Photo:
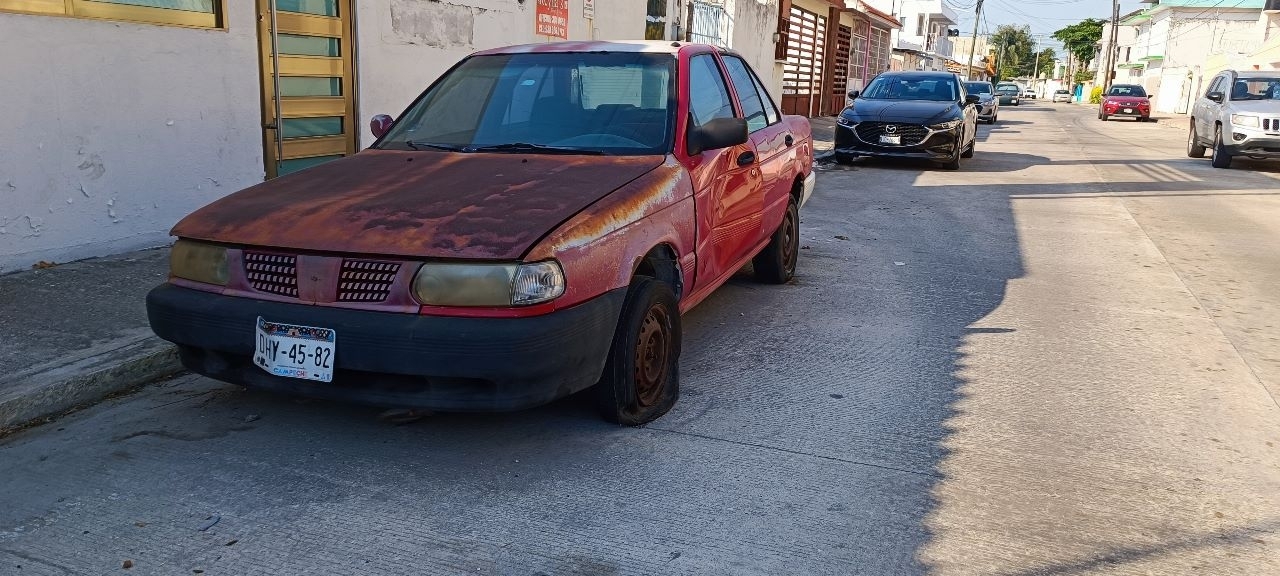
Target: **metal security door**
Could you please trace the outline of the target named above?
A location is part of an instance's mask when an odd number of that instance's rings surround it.
[[[847,100],[847,93],[852,89],[860,89],[860,85],[856,88],[851,88],[849,84],[849,73],[850,51],[851,30],[848,26],[840,25],[837,31],[837,43],[833,71],[832,88],[829,96],[826,100],[827,104],[826,114],[833,115],[839,114]]]
[[[356,152],[353,52],[353,2],[349,0],[258,0],[258,10],[263,102],[263,134],[266,176],[272,178],[300,170]]]
[[[788,31],[787,56],[784,66],[782,107],[785,114],[796,114],[813,117],[820,114],[819,105],[822,81],[826,23],[828,18],[792,5],[790,14]]]

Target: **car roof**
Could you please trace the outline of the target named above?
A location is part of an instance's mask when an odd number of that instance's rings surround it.
[[[954,73],[941,71],[887,71],[880,74],[880,76],[889,77],[926,78],[951,79],[957,78]]]
[[[1141,89],[1145,91],[1145,89],[1143,86],[1134,84],[1115,84],[1110,87],[1113,89],[1121,87],[1130,88],[1136,88]]]
[[[574,41],[539,43],[516,45],[478,51],[472,55],[547,53],[613,52],[646,53],[659,53],[678,54],[682,49],[703,47],[709,50],[727,53],[731,52],[711,45],[681,42],[642,40],[629,41],[620,40],[616,41]]]
[[[1280,77],[1280,71],[1270,70],[1272,71],[1253,70],[1248,71],[1237,71],[1236,74],[1238,78],[1273,78]]]

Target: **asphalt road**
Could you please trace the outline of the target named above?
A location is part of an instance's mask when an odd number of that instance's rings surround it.
[[[704,574],[871,575],[1280,574],[1280,198],[1280,164],[1224,172],[1182,155],[1183,131],[1170,125],[1096,121],[1089,108],[1038,103],[1001,111],[1001,125],[983,129],[976,157],[955,174],[912,163],[859,162],[851,168],[826,167],[803,217],[804,246],[797,282],[777,288],[738,278],[684,318],[683,397],[673,413],[643,429],[618,428],[597,421],[587,404],[572,398],[544,408],[507,415],[439,415],[406,426],[383,423],[373,409],[279,397],[185,376],[0,441],[0,574]]]

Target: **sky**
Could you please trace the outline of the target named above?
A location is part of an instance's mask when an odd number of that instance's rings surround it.
[[[982,20],[979,25],[979,34],[993,33],[1001,24],[1029,25],[1033,35],[1043,35],[1038,38],[1041,47],[1052,47],[1061,55],[1061,43],[1049,37],[1053,32],[1061,28],[1090,17],[1109,20],[1112,12],[1112,0],[984,0]],[[960,15],[961,22],[958,27],[964,37],[973,33],[976,0],[942,0]],[[1123,15],[1145,6],[1136,0],[1121,0],[1119,14]]]

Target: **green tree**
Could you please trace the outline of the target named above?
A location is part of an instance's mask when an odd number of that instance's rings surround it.
[[[998,59],[997,73],[1000,80],[1031,75],[1034,67],[1033,44],[1029,26],[1000,25],[988,41],[989,46],[994,50]]]
[[[1065,49],[1073,55],[1082,67],[1093,60],[1097,51],[1097,44],[1101,38],[1105,21],[1100,19],[1090,18],[1065,27],[1054,32],[1052,36],[1063,43]]]

